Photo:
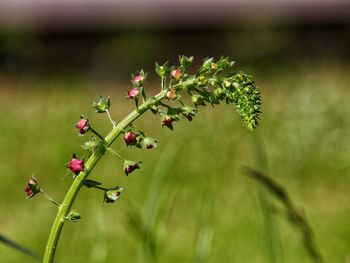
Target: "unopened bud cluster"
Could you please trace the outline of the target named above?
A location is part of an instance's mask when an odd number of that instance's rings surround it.
[[[107,151],[122,161],[122,167],[115,174],[123,173],[127,176],[140,169],[141,161],[135,161],[123,157],[111,148],[110,144],[121,134],[124,145],[128,148],[133,147],[148,150],[158,147],[159,141],[149,136],[143,131],[135,127],[133,121],[140,115],[149,110],[159,116],[160,126],[172,130],[178,121],[182,119],[192,121],[198,112],[200,106],[210,105],[214,106],[223,102],[233,105],[240,116],[244,124],[249,130],[253,130],[258,124],[261,103],[260,94],[250,76],[242,72],[232,73],[234,62],[227,58],[223,57],[218,60],[211,58],[205,59],[199,69],[193,73],[189,68],[193,62],[193,57],[180,56],[177,65],[171,65],[167,62],[163,64],[155,63],[155,71],[161,79],[160,91],[156,96],[146,97],[145,87],[147,74],[142,70],[131,76],[131,83],[126,95],[126,99],[133,101],[136,109],[129,115],[137,116],[129,123],[127,116],[119,125],[113,120],[109,111],[111,106],[111,99],[100,96],[97,102],[93,102],[92,106],[96,113],[105,113],[113,125],[110,134],[117,134],[111,142],[107,143],[107,139],[94,129],[87,117],[81,115],[75,126],[80,136],[91,134],[89,138],[82,146],[87,152],[89,158],[101,157]],[[105,188],[98,182],[86,179],[89,173],[88,160],[85,164],[84,158],[74,154],[66,167],[71,171],[74,181],[77,177],[84,178],[84,185],[90,188],[96,188],[104,191],[104,202],[111,203],[119,199],[123,188],[119,187]],[[37,183],[36,179],[31,177],[25,189],[26,194],[29,198],[40,192],[44,193]],[[76,212],[66,215],[67,220],[75,221],[81,216]],[[139,105],[140,100],[144,103]],[[186,99],[181,98],[188,95]]]

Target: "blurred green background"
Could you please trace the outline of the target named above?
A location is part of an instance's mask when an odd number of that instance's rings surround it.
[[[233,23],[209,24],[202,26],[183,22],[181,26],[169,25],[158,27],[141,25],[89,28],[62,28],[2,27],[0,31],[0,172],[1,176],[0,193],[0,233],[39,254],[43,254],[49,231],[57,210],[54,206],[38,196],[26,202],[24,188],[29,177],[34,173],[44,189],[58,200],[62,200],[72,181],[71,174],[62,179],[67,172],[65,166],[74,151],[80,156],[85,154],[80,146],[88,137],[78,137],[74,127],[82,112],[103,135],[111,128],[106,116],[95,114],[90,105],[100,95],[112,97],[111,114],[118,122],[133,109],[133,104],[124,99],[130,84],[130,74],[141,68],[149,72],[146,89],[149,94],[157,92],[159,82],[153,70],[154,61],[177,63],[178,54],[195,55],[195,65],[199,65],[205,57],[226,55],[236,60],[236,69],[252,74],[262,94],[262,107],[261,124],[255,132],[246,131],[232,107],[225,105],[201,108],[192,122],[184,121],[175,124],[175,130],[162,129],[158,118],[149,113],[137,121],[136,125],[160,141],[159,147],[146,152],[125,148],[121,138],[113,146],[129,159],[143,160],[142,168],[127,177],[123,176],[122,163],[107,154],[91,174],[90,179],[102,181],[107,186],[119,185],[125,188],[121,199],[113,204],[102,204],[103,193],[93,189],[82,189],[74,206],[83,216],[79,223],[67,223],[63,230],[56,255],[57,262],[295,262],[312,262],[304,249],[299,232],[283,217],[274,199],[255,182],[244,175],[241,168],[247,166],[263,171],[285,187],[298,207],[304,211],[314,231],[316,243],[326,262],[350,262],[350,205],[349,201],[350,173],[350,110],[348,102],[350,95],[350,24],[345,21],[305,21],[243,20]],[[0,262],[36,262],[0,243]],[[274,207],[267,207],[261,201],[263,195]]]

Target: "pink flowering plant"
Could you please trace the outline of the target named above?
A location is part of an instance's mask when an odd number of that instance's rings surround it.
[[[159,141],[149,136],[134,126],[134,122],[148,110],[160,117],[160,126],[172,130],[181,119],[192,121],[197,114],[200,106],[210,105],[214,106],[222,102],[232,104],[241,118],[243,123],[249,130],[253,130],[258,124],[261,103],[260,94],[250,76],[242,72],[233,72],[234,61],[223,57],[217,61],[212,58],[205,59],[202,65],[193,73],[189,72],[189,68],[193,61],[193,57],[180,56],[178,66],[170,66],[168,62],[162,65],[155,63],[155,70],[160,78],[160,91],[157,95],[147,96],[144,88],[147,75],[143,70],[132,76],[131,81],[132,86],[127,92],[126,98],[134,103],[135,109],[119,122],[113,120],[109,111],[111,104],[110,98],[99,97],[98,101],[91,104],[97,113],[106,114],[112,125],[111,131],[105,138],[96,131],[86,117],[82,115],[75,125],[80,136],[90,133],[91,137],[82,146],[87,152],[88,157],[86,161],[74,154],[66,166],[72,173],[73,181],[63,201],[59,203],[46,194],[39,185],[36,178],[31,177],[26,185],[25,190],[28,199],[40,193],[58,207],[58,212],[52,226],[45,252],[44,259],[45,263],[53,262],[60,235],[64,224],[68,221],[78,221],[81,217],[79,213],[71,208],[82,187],[93,188],[103,191],[103,202],[110,204],[120,199],[123,188],[119,186],[109,188],[103,187],[101,182],[88,179],[95,166],[106,153],[111,154],[120,160],[122,165],[121,170],[128,176],[141,168],[141,161],[126,159],[111,147],[114,141],[121,137],[127,147],[135,147],[147,151],[158,147]],[[184,96],[189,96],[190,100],[183,100]]]

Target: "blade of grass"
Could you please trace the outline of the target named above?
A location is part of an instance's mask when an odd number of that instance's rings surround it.
[[[156,262],[159,251],[159,235],[156,223],[159,207],[164,198],[169,196],[169,194],[162,196],[167,186],[167,177],[176,157],[178,147],[170,143],[164,150],[159,160],[151,177],[143,210],[139,213],[137,209],[133,209],[128,215],[128,225],[139,240],[140,238],[142,242],[140,257],[141,262]]]
[[[39,262],[42,262],[43,258],[40,256],[36,254],[28,249],[17,243],[11,240],[0,234],[0,242],[5,244],[5,245],[10,247],[11,248],[20,252],[34,259]]]
[[[208,185],[208,189],[201,195],[205,198],[202,198],[201,211],[202,211],[200,215],[198,233],[194,253],[193,263],[204,263],[208,261],[208,256],[210,252],[212,242],[214,235],[213,229],[210,226],[210,220],[214,203],[214,198],[216,190],[213,191]],[[206,193],[212,193],[210,194],[204,194]]]
[[[291,224],[299,230],[302,236],[303,245],[312,260],[316,263],[320,263],[324,262],[322,257],[315,243],[312,230],[310,226],[307,221],[305,214],[301,210],[297,209],[286,190],[279,184],[269,177],[262,173],[247,167],[244,167],[244,174],[252,178],[258,182],[272,194],[277,200],[281,202],[285,209],[285,213],[286,217]]]
[[[264,248],[265,253],[268,263],[279,263],[284,262],[282,245],[278,222],[275,217],[274,213],[270,212],[274,210],[272,201],[270,200],[270,196],[266,194],[266,189],[262,188],[258,188],[257,193],[260,211],[261,211],[262,217]],[[255,133],[253,137],[253,151],[255,159],[256,165],[257,168],[267,173],[268,169],[268,164],[267,157],[265,149],[263,142],[258,133]]]

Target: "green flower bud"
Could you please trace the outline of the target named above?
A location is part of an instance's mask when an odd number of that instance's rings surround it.
[[[72,212],[71,210],[65,218],[65,220],[71,221],[74,222],[79,221],[77,220],[81,219],[81,217],[80,213],[75,210],[72,210]]]
[[[170,70],[169,65],[168,67],[169,62],[167,62],[162,65],[159,65],[156,61],[155,66],[155,70],[157,74],[161,77],[164,77],[169,74]]]
[[[117,187],[106,191],[105,193],[104,202],[108,203],[112,203],[120,198],[121,193],[124,189],[120,187]]]
[[[107,101],[104,97],[100,96],[99,99],[100,100],[96,103],[97,102],[93,102],[92,106],[96,111],[98,113],[103,113],[107,111],[108,109],[109,111],[110,105],[110,97],[107,98]]]
[[[179,57],[179,62],[182,67],[183,68],[185,69],[191,65],[193,61],[193,56],[189,57],[187,57],[183,55]]]
[[[204,99],[204,97],[200,95],[193,95],[191,99],[193,104],[197,107],[198,106],[200,105],[205,106]]]

